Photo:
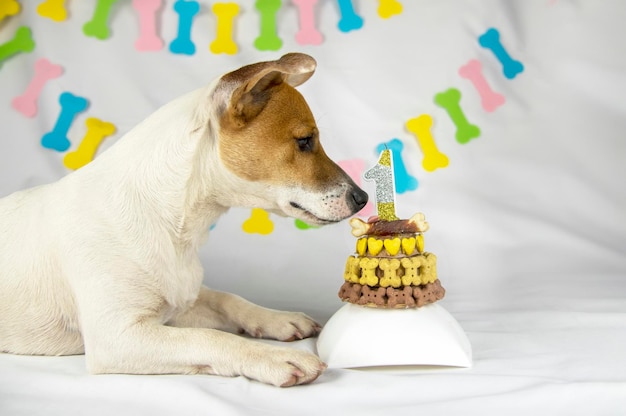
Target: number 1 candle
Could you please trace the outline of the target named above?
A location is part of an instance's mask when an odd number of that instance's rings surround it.
[[[395,193],[393,167],[393,157],[390,149],[384,149],[381,153],[377,164],[373,167],[364,173],[364,178],[369,181],[374,181],[376,186],[376,196],[378,216],[380,220],[387,221],[392,221],[400,219],[396,216],[395,209]]]

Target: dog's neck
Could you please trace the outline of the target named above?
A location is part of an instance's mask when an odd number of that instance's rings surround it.
[[[85,167],[94,170],[106,165],[106,171],[101,172],[100,177],[107,178],[108,187],[117,192],[106,192],[113,198],[120,190],[133,200],[139,199],[143,208],[142,215],[148,216],[170,234],[171,239],[181,245],[197,248],[207,234],[208,229],[228,208],[218,200],[226,181],[217,149],[217,133],[207,100],[209,95],[206,88],[185,95],[162,107],[129,132],[91,164]],[[122,197],[120,201],[110,200],[106,204],[113,204],[112,209],[125,209],[115,203],[126,200]],[[98,159],[114,158],[116,162],[97,164]],[[129,224],[138,219],[126,218]]]

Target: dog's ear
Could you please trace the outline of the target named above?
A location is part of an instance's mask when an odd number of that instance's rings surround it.
[[[227,108],[239,122],[246,123],[258,115],[271,97],[274,88],[284,83],[294,87],[303,83],[313,75],[316,67],[316,61],[310,56],[299,53],[289,53],[274,61],[262,62],[246,66],[227,74],[222,77],[220,87],[232,91]]]

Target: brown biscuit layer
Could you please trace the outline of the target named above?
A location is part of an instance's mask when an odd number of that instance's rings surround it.
[[[439,279],[432,283],[416,286],[405,286],[400,288],[386,287],[371,287],[357,283],[345,282],[341,287],[338,295],[344,301],[360,305],[381,308],[409,308],[420,307],[441,300],[445,294],[445,290],[441,285]]]

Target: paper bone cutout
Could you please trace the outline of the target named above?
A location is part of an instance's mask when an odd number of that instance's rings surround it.
[[[379,6],[377,10],[379,16],[384,19],[387,19],[402,12],[403,8],[402,4],[396,0],[379,0]]]
[[[16,31],[13,38],[0,46],[0,66],[3,61],[16,54],[21,53],[30,52],[34,49],[35,45],[30,28],[26,26],[21,26]]]
[[[341,17],[338,26],[339,30],[343,32],[347,32],[360,29],[363,25],[363,18],[355,12],[354,7],[352,0],[337,0],[340,12]]]
[[[215,54],[223,53],[230,54],[236,54],[238,50],[237,45],[233,39],[233,21],[235,17],[239,12],[239,6],[235,3],[215,3],[212,9],[217,18],[217,35],[215,40],[210,45],[211,52]]]
[[[63,21],[67,18],[67,11],[65,7],[64,0],[46,0],[38,5],[37,12],[40,16],[50,18],[50,19],[58,22]]]
[[[299,20],[300,28],[295,37],[298,44],[303,45],[318,45],[322,43],[323,37],[316,26],[315,13],[315,6],[319,0],[291,0],[298,7],[299,13]]]
[[[469,142],[472,139],[480,136],[480,129],[468,121],[460,105],[461,95],[460,91],[455,88],[451,88],[443,92],[436,94],[434,100],[436,104],[445,109],[455,125],[457,129],[455,136],[457,141],[462,144]]]
[[[141,51],[154,51],[161,50],[163,46],[163,41],[157,33],[157,27],[156,16],[158,11],[162,5],[162,0],[133,0],[132,5],[139,15],[139,25],[140,33],[134,45],[136,50]]]
[[[261,51],[272,51],[279,50],[282,46],[282,41],[277,34],[276,23],[276,15],[281,6],[281,0],[256,0],[255,7],[259,12],[261,17],[260,34],[254,41],[254,46]]]
[[[426,114],[422,114],[416,118],[411,119],[405,124],[408,130],[415,135],[423,154],[422,165],[425,170],[431,172],[439,168],[443,168],[448,166],[449,161],[446,155],[439,151],[431,132],[433,121],[432,117]]]
[[[34,117],[37,112],[37,100],[44,86],[50,80],[59,77],[63,72],[63,68],[59,65],[54,64],[45,58],[41,58],[36,61],[34,66],[35,72],[31,81],[23,94],[17,97],[12,100],[12,107],[27,117]]]
[[[174,5],[174,9],[179,17],[179,22],[177,36],[170,44],[169,48],[172,53],[180,54],[193,55],[196,49],[194,44],[191,39],[191,29],[194,17],[199,11],[200,7],[198,1],[193,1],[177,0]]]
[[[63,162],[66,167],[74,170],[78,169],[92,161],[94,157],[98,147],[105,138],[115,132],[115,126],[111,123],[103,121],[97,118],[91,117],[86,120],[87,132],[76,150],[66,154]]]
[[[60,95],[59,100],[61,107],[61,111],[55,124],[53,130],[47,133],[42,137],[41,144],[44,147],[62,152],[66,150],[70,147],[70,142],[67,135],[75,116],[86,109],[88,105],[88,101],[82,97],[76,96],[69,92],[65,92]]]
[[[110,30],[108,26],[108,20],[112,7],[118,0],[98,0],[91,20],[83,25],[83,33],[87,36],[96,38],[102,40],[104,40],[110,37]]]
[[[503,74],[508,79],[513,79],[520,73],[525,69],[522,63],[512,58],[502,44],[500,40],[500,33],[494,28],[489,28],[484,34],[479,37],[479,44],[483,47],[491,50],[496,57],[501,63],[503,67]]]
[[[0,21],[4,19],[4,18],[8,16],[12,16],[20,12],[21,8],[20,3],[15,0],[5,0],[0,3]]]
[[[492,112],[494,111],[505,102],[505,97],[498,93],[494,92],[487,82],[482,72],[482,66],[479,60],[473,59],[459,69],[459,75],[464,78],[470,80],[478,92],[481,98],[481,104],[484,110],[488,112]]]

